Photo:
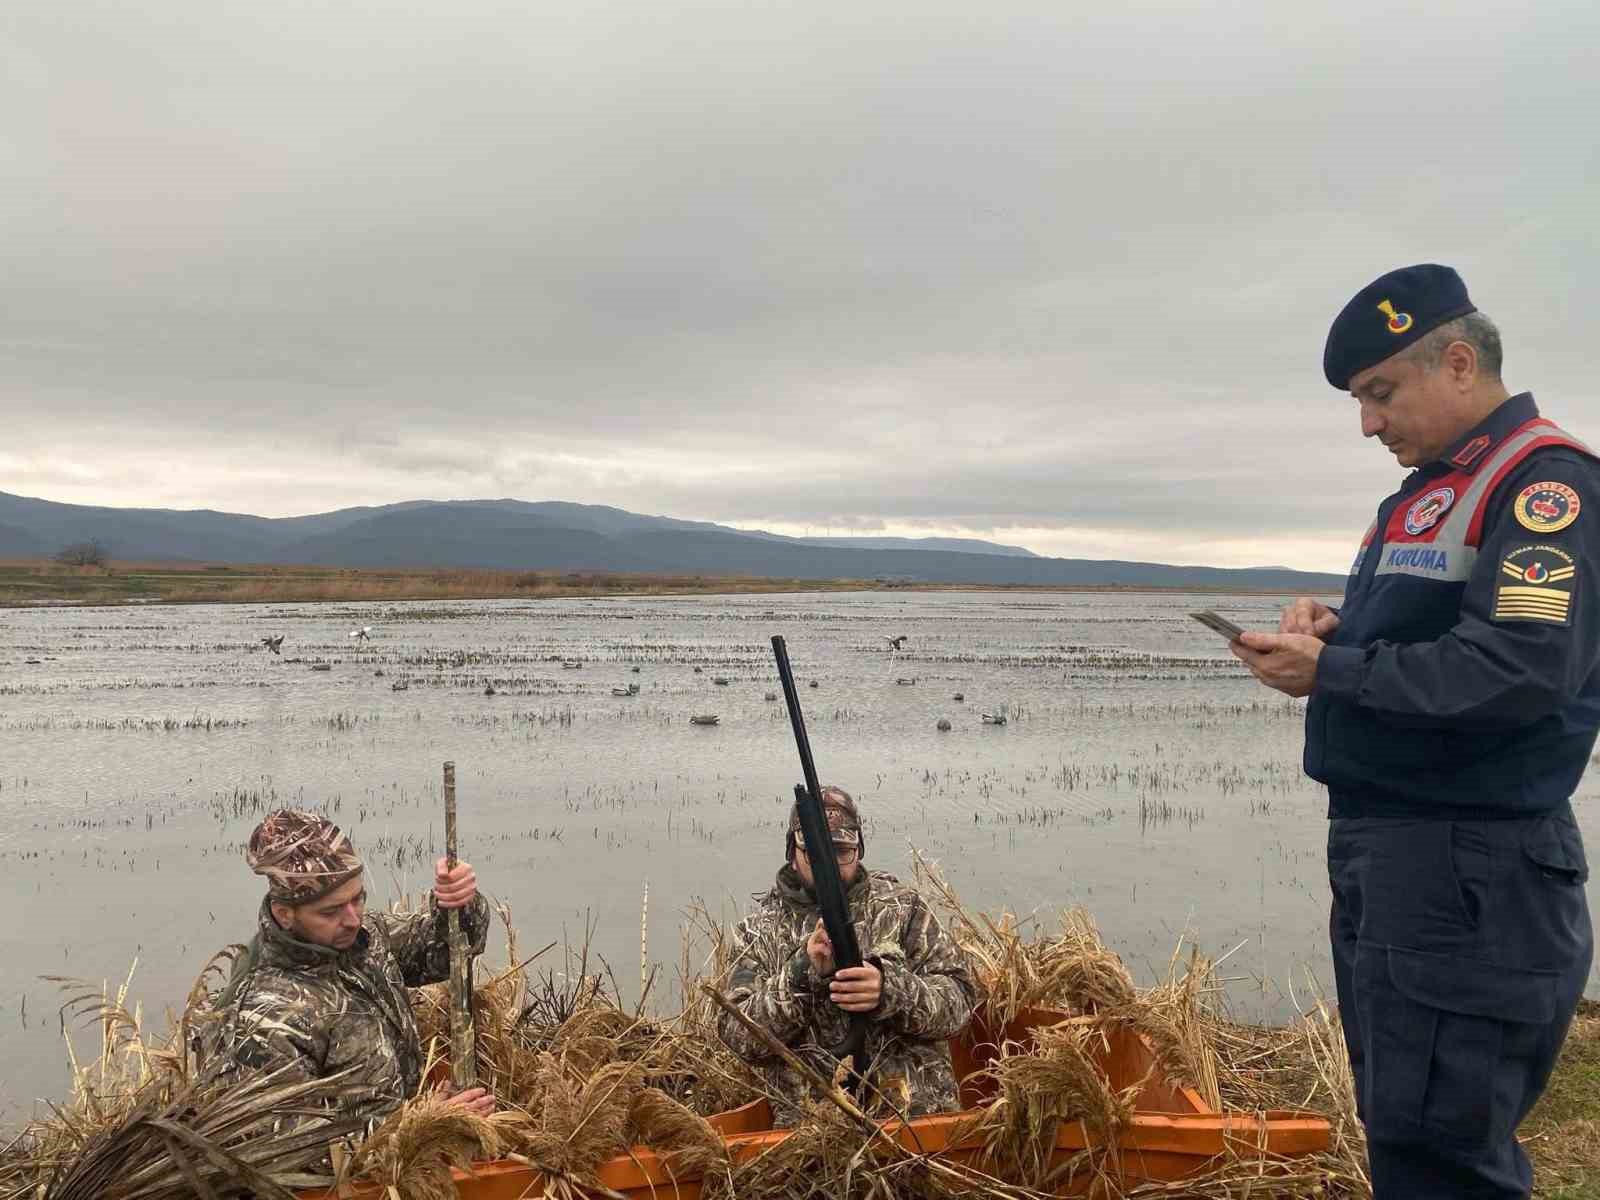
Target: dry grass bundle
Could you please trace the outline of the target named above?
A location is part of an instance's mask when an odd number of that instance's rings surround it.
[[[1057,936],[1029,938],[1023,920],[1006,910],[994,916],[970,913],[936,867],[914,852],[913,865],[918,886],[934,898],[951,933],[973,963],[982,1000],[998,1023],[1008,1021],[1029,1006],[1067,1006],[1084,1011],[1109,1011],[1128,1008],[1137,1001],[1137,990],[1122,960],[1104,945],[1091,916],[1081,909],[1064,910]]]
[[[322,1104],[340,1094],[338,1080],[286,1084],[269,1074],[226,1088],[199,1089],[188,1085],[170,1099],[155,1091],[138,1101],[119,1122],[90,1134],[76,1153],[53,1170],[43,1192],[43,1200],[188,1200],[195,1196],[223,1199],[251,1194],[267,1200],[294,1200],[289,1189],[324,1184],[329,1176],[321,1167],[331,1139],[355,1133],[361,1127],[358,1119],[304,1121],[325,1111]]]
[[[1093,1143],[1111,1147],[1132,1115],[1138,1084],[1116,1092],[1102,1068],[1103,1033],[1089,1024],[1067,1023],[1034,1030],[1028,1047],[1009,1041],[1000,1046],[1000,1055],[984,1072],[997,1084],[997,1099],[961,1125],[959,1137],[978,1136],[984,1146],[980,1164],[989,1175],[1030,1188],[1048,1190],[1062,1172],[1050,1164],[1060,1124],[1067,1122],[1081,1122]],[[1097,1162],[1068,1163],[1068,1169],[1102,1173]]]
[[[546,1194],[557,1197],[577,1197],[581,1185],[594,1181],[597,1166],[627,1147],[631,1113],[643,1083],[643,1070],[637,1062],[608,1062],[586,1078],[569,1073],[554,1054],[542,1054],[538,1070],[538,1096],[536,1105],[520,1110],[506,1128],[507,1137],[529,1162],[547,1175]]]
[[[646,1087],[635,1093],[629,1112],[627,1140],[630,1145],[643,1145],[669,1157],[669,1168],[676,1174],[692,1176],[726,1171],[728,1162],[727,1144],[705,1118],[693,1112],[658,1088]]]
[[[393,1113],[369,1135],[343,1174],[369,1179],[396,1192],[401,1200],[456,1200],[457,1192],[450,1168],[469,1169],[472,1161],[495,1158],[501,1150],[499,1127],[511,1123],[510,1113],[483,1119],[449,1103],[437,1094],[425,1094]]]

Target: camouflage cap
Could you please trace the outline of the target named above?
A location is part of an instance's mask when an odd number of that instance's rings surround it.
[[[246,850],[246,860],[252,871],[268,880],[270,900],[300,906],[320,898],[362,873],[363,865],[350,842],[335,824],[318,813],[286,809],[270,813],[253,831]]]
[[[832,785],[824,785],[821,789],[821,802],[834,844],[845,846],[860,846],[862,841],[860,817],[853,798],[842,789]],[[799,832],[801,825],[798,804],[791,806],[788,831],[791,838]]]

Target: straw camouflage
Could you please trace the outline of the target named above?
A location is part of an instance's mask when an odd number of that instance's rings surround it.
[[[364,865],[343,832],[326,817],[313,812],[285,809],[268,814],[251,834],[245,858],[252,871],[267,878],[270,899],[296,906],[321,898],[361,873]]]
[[[909,1116],[959,1109],[956,1081],[945,1040],[966,1027],[976,1000],[976,986],[969,961],[914,888],[899,883],[892,874],[861,870],[846,895],[863,957],[882,971],[882,1000],[870,1017],[865,1046],[869,1078],[881,1090],[893,1094],[895,1078],[903,1080],[909,1096]],[[735,932],[735,956],[725,992],[732,1003],[829,1078],[837,1061],[827,1048],[840,1045],[849,1030],[849,1014],[832,1003],[827,992],[831,977],[819,976],[805,952],[805,942],[820,918],[816,900],[791,865],[785,865],[757,911],[740,923]],[[810,1089],[736,1020],[724,1013],[717,1030],[723,1042],[762,1073],[773,1096],[775,1117],[780,1125],[793,1125],[802,1116]]]

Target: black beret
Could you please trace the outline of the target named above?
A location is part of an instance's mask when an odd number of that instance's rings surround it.
[[[1476,310],[1458,273],[1450,267],[1433,264],[1420,264],[1388,272],[1361,290],[1341,311],[1330,328],[1324,352],[1324,373],[1330,385],[1347,391],[1352,376],[1396,354],[1441,325]]]

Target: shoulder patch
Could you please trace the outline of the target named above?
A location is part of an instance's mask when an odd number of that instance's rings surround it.
[[[1576,567],[1573,557],[1561,549],[1546,545],[1529,545],[1512,550],[1500,563],[1491,619],[1498,621],[1537,621],[1569,626],[1576,582]]]
[[[1577,492],[1569,486],[1560,482],[1545,481],[1529,485],[1518,494],[1514,502],[1514,514],[1519,524],[1537,533],[1552,533],[1567,528],[1577,519],[1581,508],[1581,500]]]

